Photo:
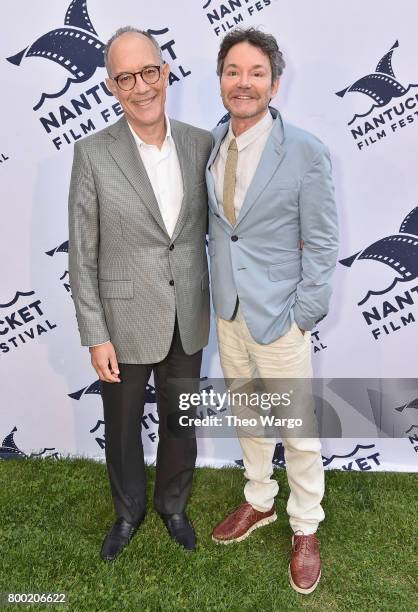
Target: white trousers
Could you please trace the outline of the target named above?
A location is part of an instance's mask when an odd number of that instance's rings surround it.
[[[237,379],[312,378],[310,331],[303,335],[294,322],[288,333],[268,345],[262,345],[253,340],[239,308],[236,317],[232,322],[217,318],[217,331],[221,364],[225,379]],[[304,437],[282,435],[290,494],[287,505],[290,525],[294,532],[301,531],[305,534],[315,533],[319,522],[325,518],[321,503],[324,493],[324,471],[319,437]],[[248,480],[244,489],[245,499],[258,511],[269,511],[279,490],[276,480],[272,479],[273,469],[272,463],[276,442],[276,438],[239,436],[245,470],[245,476]]]

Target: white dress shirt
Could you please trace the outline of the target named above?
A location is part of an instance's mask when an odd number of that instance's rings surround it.
[[[163,143],[160,149],[155,145],[151,145],[146,143],[137,135],[128,122],[129,127],[132,133],[141,158],[155,194],[168,235],[172,237],[174,230],[180,211],[184,194],[182,175],[175,144],[171,134],[171,127],[167,114],[165,118],[166,124],[166,135]],[[92,346],[98,346],[102,344],[106,344],[108,341]]]
[[[236,138],[238,154],[234,200],[235,216],[237,220],[246,195],[249,186],[254,176],[266,143],[274,123],[271,113],[267,111],[266,115],[253,126]],[[221,145],[215,160],[211,167],[211,171],[214,179],[216,197],[219,204],[219,208],[223,211],[223,190],[225,167],[228,150],[230,142],[235,136],[232,129],[232,122],[230,122],[228,131]]]
[[[171,128],[168,116],[166,115],[166,135],[160,150],[156,145],[147,144],[139,137],[128,123],[135,140],[141,158],[144,165],[158,203],[160,210],[168,235],[172,237],[181,207],[183,196],[183,183],[181,171],[175,144],[171,134]]]

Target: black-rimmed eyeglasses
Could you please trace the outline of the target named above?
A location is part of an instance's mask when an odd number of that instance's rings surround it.
[[[146,84],[151,85],[156,83],[160,78],[161,65],[150,65],[137,72],[133,73],[123,73],[113,78],[116,83],[121,90],[127,91],[131,90],[135,87],[137,76],[138,74]]]

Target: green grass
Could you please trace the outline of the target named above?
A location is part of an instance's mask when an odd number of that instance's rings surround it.
[[[240,469],[197,469],[189,511],[198,535],[198,551],[194,554],[186,553],[170,540],[159,517],[150,506],[146,520],[129,546],[113,564],[105,564],[99,557],[101,542],[114,517],[104,465],[86,460],[9,460],[0,462],[1,551],[0,592],[67,592],[70,610],[86,612],[111,610],[130,611],[276,611],[308,610],[313,611],[417,611],[415,583],[416,565],[413,555],[416,541],[416,476],[412,474],[327,472],[324,506],[327,517],[319,531],[324,574],[317,589],[310,597],[296,594],[288,584],[287,570],[290,547],[290,531],[285,510],[288,488],[284,471],[275,471],[280,487],[276,505],[279,519],[274,523],[255,532],[244,542],[223,546],[213,543],[210,536],[213,526],[242,501],[243,473]],[[152,499],[154,468],[148,468],[149,480],[148,500]],[[23,609],[54,610],[58,607],[39,605]],[[8,609],[22,609],[19,605]]]

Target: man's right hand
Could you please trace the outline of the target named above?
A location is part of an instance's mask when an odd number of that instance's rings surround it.
[[[92,364],[98,375],[100,380],[107,382],[114,383],[120,382],[118,364],[114,347],[111,342],[107,342],[107,343],[92,347],[89,348]]]

